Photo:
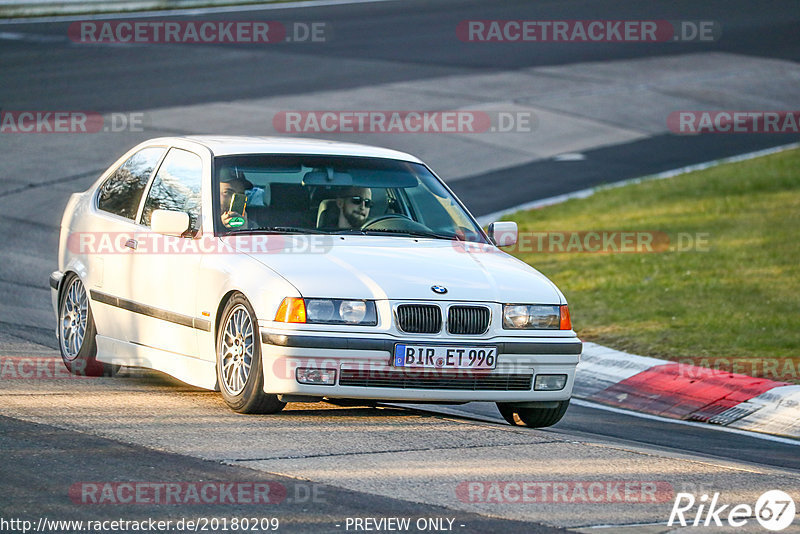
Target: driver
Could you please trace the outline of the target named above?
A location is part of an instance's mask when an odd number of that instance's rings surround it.
[[[370,188],[360,187],[350,187],[343,191],[336,201],[340,211],[338,223],[338,227],[342,229],[360,228],[368,218],[372,204],[372,193]]]
[[[232,197],[236,193],[243,193],[253,188],[253,184],[240,173],[233,169],[227,167],[222,169],[220,173],[219,184],[221,220],[226,229],[231,227],[230,220],[234,217],[242,217],[245,221],[243,227],[247,227],[249,224],[246,213],[238,213],[229,211]]]

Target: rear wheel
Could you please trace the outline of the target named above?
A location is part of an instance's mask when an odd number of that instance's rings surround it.
[[[568,408],[570,400],[558,401],[554,407],[540,408],[521,407],[512,403],[497,403],[498,409],[505,420],[512,425],[517,425],[521,424],[533,428],[540,428],[552,426],[561,420]]]
[[[96,330],[86,290],[79,277],[74,274],[69,274],[64,281],[64,285],[59,300],[58,331],[59,347],[63,363],[72,374],[86,376],[112,376],[119,367],[103,363],[96,360],[97,347],[95,338]]]
[[[248,301],[240,294],[235,294],[225,305],[218,328],[217,343],[217,376],[223,398],[230,408],[239,413],[276,413],[283,409],[286,404],[278,400],[277,396],[263,393],[263,372],[256,316]]]

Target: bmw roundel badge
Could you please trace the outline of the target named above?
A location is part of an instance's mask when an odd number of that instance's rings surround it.
[[[430,287],[432,291],[438,294],[444,294],[448,291],[446,287],[439,285],[434,285]]]

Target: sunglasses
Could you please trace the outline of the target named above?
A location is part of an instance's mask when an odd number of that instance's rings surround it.
[[[371,207],[373,203],[371,199],[359,196],[348,197],[349,202],[355,205],[363,204],[367,208]]]

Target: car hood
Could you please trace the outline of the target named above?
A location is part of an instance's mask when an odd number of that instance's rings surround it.
[[[492,246],[435,239],[373,236],[344,236],[270,235],[266,246],[260,246],[258,251],[248,250],[227,239],[238,249],[284,277],[305,297],[355,298],[362,299],[474,301],[559,304],[564,302],[561,292],[544,276],[530,266]],[[431,288],[434,284],[447,288],[446,294],[437,294]]]

